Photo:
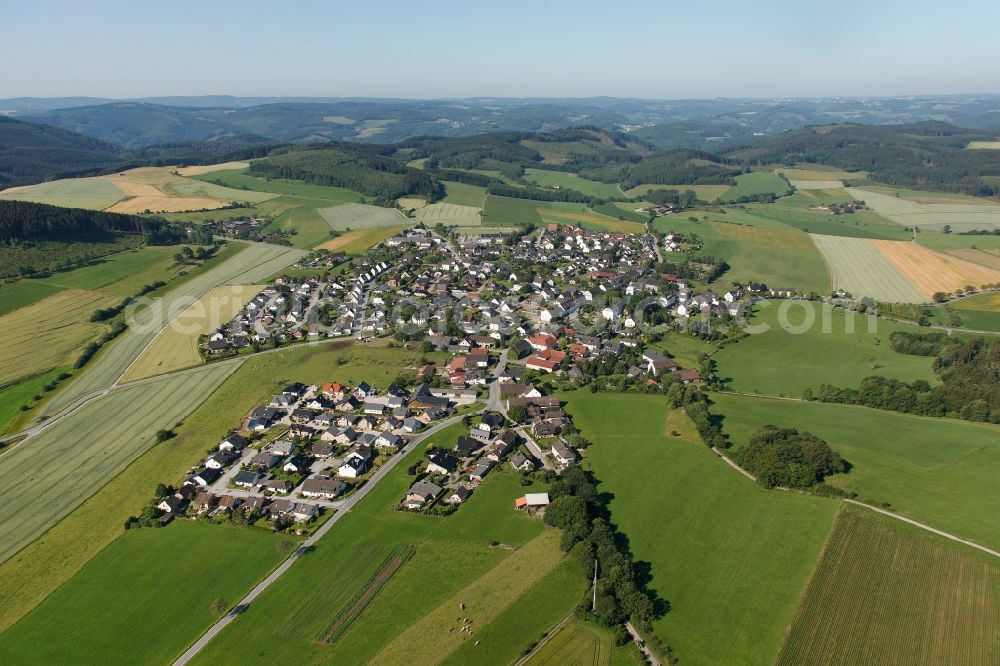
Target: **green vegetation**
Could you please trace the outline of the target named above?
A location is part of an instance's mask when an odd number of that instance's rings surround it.
[[[1000,249],[1000,236],[990,235],[969,235],[954,233],[948,233],[926,230],[921,230],[916,236],[916,242],[921,245],[930,249],[948,251],[946,250],[977,248],[985,250],[989,249],[994,250]]]
[[[525,170],[524,179],[541,187],[573,190],[597,198],[605,199],[624,198],[625,196],[617,184],[603,183],[583,178],[573,173],[530,168]]]
[[[55,382],[60,375],[68,372],[69,368],[56,368],[4,388],[0,389],[0,434],[12,429],[17,422],[23,406],[32,404],[37,396],[44,394],[46,388]]]
[[[501,227],[508,226],[527,226],[532,225],[538,228],[542,223],[542,219],[538,208],[545,206],[545,202],[514,198],[489,194],[485,200],[483,216],[483,224],[487,226]]]
[[[595,624],[578,620],[572,620],[548,638],[547,642],[533,654],[527,662],[527,666],[570,666],[578,664],[592,664],[596,666],[607,666],[613,663],[642,664],[642,660],[631,645],[620,648],[615,647],[611,633]]]
[[[394,209],[351,203],[344,203],[328,208],[323,208],[318,211],[328,223],[331,229],[341,231],[392,226],[397,226],[406,220]]]
[[[416,210],[414,217],[416,221],[430,227],[440,224],[447,226],[472,227],[481,225],[482,220],[481,209],[477,207],[465,206],[442,202],[430,204]]]
[[[644,224],[648,219],[648,214],[635,212],[637,204],[631,203],[614,203],[610,202],[595,206],[592,210],[597,213],[616,219]]]
[[[25,122],[3,115],[0,119],[0,189],[10,186],[43,181],[59,174],[93,172],[105,169],[123,159],[120,147],[53,126]]]
[[[844,665],[884,662],[931,665],[945,663],[989,664],[1000,660],[1000,568],[994,558],[874,512],[847,505],[841,510],[823,555],[797,611],[787,639],[774,663],[783,666],[818,663]]]
[[[837,504],[827,499],[766,491],[728,467],[701,442],[690,421],[680,411],[668,411],[663,396],[596,394],[578,392],[564,394],[568,409],[582,434],[594,444],[588,448],[588,461],[601,482],[600,491],[611,494],[610,515],[627,539],[635,559],[651,563],[651,586],[669,600],[671,611],[653,623],[655,634],[670,645],[683,664],[768,663],[776,653],[832,523]]]
[[[724,201],[754,200],[762,195],[772,195],[776,198],[790,191],[789,183],[775,173],[768,171],[758,171],[735,176],[736,183],[719,198]]]
[[[483,206],[486,195],[486,188],[478,186],[455,182],[442,182],[445,189],[445,196],[441,201],[445,203],[450,203],[463,206],[471,206],[479,208]]]
[[[0,192],[0,200],[30,202],[55,206],[100,211],[113,205],[124,198],[125,194],[109,180],[101,178],[71,178],[25,186],[11,191]]]
[[[940,325],[953,326],[957,325],[974,330],[991,331],[1000,333],[1000,294],[990,293],[963,299],[941,306],[930,307],[931,320]]]
[[[819,235],[811,236],[830,269],[833,287],[844,291],[856,298],[868,297],[883,301],[901,303],[921,303],[928,300],[912,281],[897,268],[882,252],[866,239]]]
[[[242,529],[180,520],[166,529],[131,529],[104,550],[21,621],[0,635],[0,659],[8,663],[42,662],[53,663],[107,663],[160,664],[178,655],[221,615],[212,605],[221,598],[227,611],[280,561],[277,536],[260,530]]]
[[[827,476],[845,471],[844,462],[836,452],[831,450],[827,444],[812,434],[791,429],[765,426],[753,434],[748,443],[733,450],[730,457],[741,467],[755,476],[758,483],[765,488],[809,488],[824,480]]]

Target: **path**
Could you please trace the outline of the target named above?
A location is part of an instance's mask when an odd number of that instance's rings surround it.
[[[575,613],[571,612],[549,631],[545,635],[530,651],[515,662],[512,666],[522,666],[525,664],[563,628],[573,619]]]
[[[434,426],[408,443],[400,452],[385,463],[369,478],[368,482],[342,503],[339,510],[310,537],[303,542],[297,549],[270,574],[253,588],[237,605],[221,618],[174,662],[174,666],[184,666],[196,655],[217,635],[271,585],[287,572],[298,558],[305,553],[329,531],[334,525],[408,454],[422,441],[449,426],[462,420],[464,414],[451,417]]]
[[[636,629],[630,622],[626,622],[626,629],[632,637],[635,642],[644,655],[648,662],[653,666],[662,666],[660,661],[649,648],[648,646]]]

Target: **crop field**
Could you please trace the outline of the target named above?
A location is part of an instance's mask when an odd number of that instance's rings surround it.
[[[779,665],[892,663],[897,664],[994,664],[1000,662],[1000,567],[996,559],[860,507],[845,506],[838,516],[829,543],[797,611],[787,639],[774,663]]]
[[[743,196],[751,196],[757,194],[773,193],[779,195],[788,191],[789,187],[787,182],[774,173],[761,171],[740,175],[736,177],[737,184],[729,188],[720,198],[724,201],[737,199]]]
[[[625,194],[632,199],[639,199],[645,196],[649,191],[660,189],[684,191],[689,190],[695,191],[698,198],[709,203],[721,198],[727,191],[731,189],[731,185],[721,184],[700,184],[696,185],[684,184],[641,184],[626,191]]]
[[[1000,426],[944,418],[922,417],[855,406],[740,396],[715,392],[711,397],[714,403],[711,413],[723,415],[722,427],[734,443],[746,442],[757,429],[767,424],[806,430],[825,440],[852,465],[850,472],[829,477],[827,483],[858,493],[860,499],[876,504],[887,502],[897,513],[994,549],[1000,548],[1000,498],[995,490],[995,482],[1000,470]]]
[[[415,211],[415,220],[428,226],[433,226],[439,223],[449,226],[476,226],[482,223],[481,209],[477,207],[466,206],[443,202],[430,204]]]
[[[5,352],[0,359],[0,386],[4,386],[61,365],[72,365],[85,343],[97,338],[108,328],[104,325],[90,323],[89,318],[93,311],[116,302],[115,298],[100,293],[73,289],[62,291],[37,302],[0,317],[0,342]]]
[[[950,255],[956,257],[964,261],[981,265],[991,269],[1000,271],[1000,252],[994,250],[968,249],[945,250],[945,252]]]
[[[581,205],[571,204],[558,204],[564,207],[560,209],[552,208],[539,208],[538,212],[545,224],[553,223],[561,225],[578,225],[590,229],[629,233],[642,233],[645,225],[633,221],[623,220],[592,212]]]
[[[912,236],[909,230],[869,210],[859,210],[852,214],[833,215],[817,208],[821,205],[835,203],[847,203],[853,199],[843,189],[825,190],[802,190],[789,197],[784,197],[771,204],[749,204],[754,217],[760,217],[780,223],[786,227],[816,234],[892,240],[910,240]]]
[[[130,328],[96,356],[81,373],[62,389],[43,407],[39,416],[52,416],[90,392],[110,386],[115,383],[172,317],[184,309],[192,299],[197,299],[214,287],[228,285],[255,284],[304,256],[303,251],[275,245],[251,244],[227,260],[193,276],[169,291],[151,306],[137,311],[130,322]]]
[[[264,286],[238,285],[214,288],[177,315],[154,339],[122,376],[119,381],[125,383],[202,364],[202,358],[198,350],[199,335],[208,334],[232,320],[236,315]]]
[[[249,161],[232,161],[230,162],[222,163],[211,165],[197,165],[182,167],[174,169],[177,174],[183,177],[189,177],[202,175],[219,171],[230,170],[245,170],[249,165]]]
[[[0,635],[0,661],[7,663],[75,663],[160,664],[175,658],[219,617],[212,609],[213,600],[220,599],[231,605],[241,598],[282,559],[276,545],[284,537],[269,532],[179,520],[165,529],[141,529],[128,531],[106,548],[24,619]]]
[[[381,227],[367,230],[363,229],[346,232],[317,246],[317,249],[326,249],[330,251],[342,251],[352,254],[360,253],[381,242],[396,235],[411,225],[402,224],[397,226]]]
[[[1000,228],[1000,206],[970,197],[947,199],[940,203],[923,203],[906,198],[867,189],[849,188],[848,192],[857,199],[862,200],[878,214],[901,225],[923,229],[942,231],[947,224],[955,232],[975,230],[990,230]]]
[[[542,187],[560,189],[570,189],[591,196],[603,199],[616,198],[624,198],[624,194],[617,184],[609,184],[587,179],[572,173],[529,168],[525,170],[524,180]]]
[[[129,213],[156,212],[173,212],[221,208],[236,202],[258,203],[277,197],[276,193],[235,189],[200,180],[174,175],[172,167],[141,167],[110,176],[100,177],[122,191],[127,198],[106,209],[113,212]]]
[[[701,442],[690,420],[678,411],[668,411],[662,396],[599,394],[577,391],[562,394],[580,432],[595,444],[588,449],[589,462],[600,482],[599,491],[612,494],[609,509],[637,561],[650,562],[650,587],[671,604],[671,611],[653,623],[654,633],[671,646],[676,657],[684,664],[770,663],[777,651],[833,522],[838,503],[822,498],[767,491],[728,467]]]
[[[949,293],[970,285],[977,287],[987,284],[1000,283],[1000,270],[993,269],[942,253],[936,252],[914,243],[887,241],[870,241],[879,252],[885,257],[929,299],[938,291]]]
[[[1000,236],[986,235],[964,235],[952,233],[947,234],[940,232],[921,230],[916,236],[916,242],[921,245],[930,249],[938,250],[971,249],[1000,250]]]
[[[867,172],[863,171],[855,172],[850,172],[836,169],[836,168],[823,169],[815,168],[779,168],[774,171],[783,174],[792,181],[816,182],[829,181],[835,181],[839,182],[846,179],[857,180],[867,178]]]
[[[362,204],[350,203],[345,203],[334,206],[317,210],[327,222],[332,229],[342,231],[392,226],[397,226],[406,219],[399,212],[394,209]]]
[[[69,513],[154,444],[154,432],[159,429],[170,428],[193,410],[235,370],[238,364],[213,365],[194,373],[171,377],[140,386],[125,388],[92,400],[54,425],[20,444],[3,455],[0,470],[0,562],[5,561]]]
[[[930,299],[880,251],[866,239],[809,234],[822,254],[829,268],[834,289],[843,289],[857,298],[866,296],[882,301],[920,303]]]
[[[996,206],[1000,204],[993,200],[955,192],[946,192],[915,190],[906,188],[880,185],[871,185],[867,184],[859,188],[859,193],[874,193],[881,194],[907,201],[923,204],[966,204],[978,206]]]
[[[728,381],[727,387],[741,392],[791,396],[800,396],[805,389],[817,390],[822,383],[855,387],[865,378],[874,374],[909,382],[920,380],[936,383],[931,358],[901,354],[892,350],[887,340],[894,331],[920,332],[921,328],[865,316],[817,302],[775,300],[758,302],[754,307],[758,314],[747,321],[751,336],[725,347],[714,355],[720,377]]]
[[[971,141],[966,147],[966,149],[1000,149],[1000,141]]]
[[[111,182],[101,178],[80,178],[76,179],[66,179],[26,186],[11,188],[0,192],[0,200],[16,200],[74,208],[81,208],[93,210],[101,210],[112,206],[126,197],[125,193]]]
[[[489,226],[497,226],[502,227],[511,226],[515,227],[530,224],[541,226],[542,218],[539,212],[540,207],[544,207],[544,202],[534,201],[510,197],[505,197],[490,194],[486,196],[484,205],[483,224]]]
[[[610,632],[595,624],[578,620],[572,620],[551,637],[543,646],[528,659],[527,666],[570,666],[577,665],[610,666],[614,652],[626,653],[624,649],[616,650]],[[623,654],[618,657],[628,659],[628,654]]]
[[[462,183],[446,181],[443,184],[445,188],[445,196],[442,202],[466,206],[470,206],[478,208],[482,208],[486,195],[486,188]]]

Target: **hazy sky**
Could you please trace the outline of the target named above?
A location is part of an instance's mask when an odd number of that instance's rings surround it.
[[[81,95],[107,97],[219,94],[254,96],[365,96],[425,98],[475,96],[621,96],[655,98],[882,95],[1000,91],[1000,0],[939,2],[883,0],[720,0],[633,0],[629,2],[551,1],[458,2],[375,0],[344,2],[225,0],[150,2],[0,0],[0,97]]]

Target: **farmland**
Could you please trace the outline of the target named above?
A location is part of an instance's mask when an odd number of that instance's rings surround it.
[[[370,205],[351,203],[344,203],[326,208],[322,208],[318,211],[333,230],[343,231],[393,226],[397,226],[406,219],[393,209]]]
[[[56,379],[59,374],[68,372],[69,368],[55,368],[46,372],[21,381],[11,386],[0,389],[0,436],[9,430],[15,430],[21,406],[33,403],[34,397],[43,393],[43,387]]]
[[[740,175],[736,177],[736,183],[722,194],[720,199],[724,201],[732,201],[741,197],[759,194],[773,193],[779,195],[786,193],[789,189],[789,184],[777,175],[771,172],[760,171]]]
[[[49,663],[84,663],[159,664],[176,656],[219,616],[211,607],[216,598],[233,604],[281,560],[276,546],[281,537],[263,531],[181,521],[164,530],[142,529],[124,533],[20,622],[0,635],[0,660],[10,664],[37,661]]]
[[[837,503],[819,498],[766,491],[729,468],[702,443],[689,420],[679,412],[669,412],[661,396],[594,394],[577,391],[562,395],[582,434],[595,443],[588,450],[590,464],[600,482],[599,491],[611,494],[609,510],[637,560],[651,563],[651,587],[671,603],[671,611],[653,623],[655,634],[672,646],[675,656],[687,664],[768,663],[776,653],[833,521]]]
[[[8,189],[0,192],[0,199],[24,201],[74,208],[82,208],[92,210],[104,210],[125,198],[125,193],[111,182],[102,178],[82,178],[78,179],[67,179]]]
[[[197,165],[178,168],[174,170],[175,174],[185,177],[189,177],[202,175],[219,171],[238,170],[244,170],[249,166],[249,162],[243,161],[234,161],[230,162],[222,163],[211,165]]]
[[[955,232],[984,229],[988,230],[1000,228],[1000,206],[971,198],[950,200],[946,203],[922,203],[909,199],[867,189],[849,188],[848,192],[857,199],[862,200],[878,214],[899,224],[923,229],[941,231],[947,225]]]
[[[449,226],[477,226],[482,223],[481,209],[477,207],[466,206],[443,202],[431,204],[416,210],[415,220],[428,226],[433,226],[439,223]]]
[[[499,196],[490,194],[485,197],[483,220],[484,225],[499,227],[510,226],[514,227],[531,224],[538,226],[542,225],[542,219],[539,213],[539,207],[544,206],[545,202],[541,202],[515,198]]]
[[[770,204],[749,204],[749,208],[755,217],[761,217],[778,222],[787,227],[816,234],[892,240],[911,240],[911,234],[907,229],[869,210],[861,209],[850,214],[834,215],[818,208],[823,205],[849,203],[852,199],[843,188],[838,189],[800,190],[791,196],[782,198]]]
[[[842,289],[857,298],[867,296],[881,301],[918,303],[928,300],[928,296],[921,291],[891,262],[872,244],[865,239],[810,234],[829,267],[834,289]]]
[[[940,664],[947,663],[987,664],[1000,662],[1000,567],[995,559],[900,522],[857,507],[845,506],[837,519],[827,547],[802,600],[775,664],[849,664],[872,663]]]
[[[103,178],[123,192],[126,197],[106,210],[113,212],[129,213],[158,212],[173,212],[222,208],[236,202],[259,203],[279,196],[273,193],[234,189],[208,182],[182,177],[173,173],[171,167],[141,167]]]
[[[346,232],[317,246],[318,249],[325,249],[331,251],[342,251],[353,254],[360,253],[407,228],[410,224],[403,224],[395,226],[355,230]]]
[[[1000,283],[1000,270],[993,269],[942,253],[936,252],[914,243],[886,241],[871,241],[877,250],[884,256],[929,299],[937,292],[952,292],[970,285],[977,287],[986,284]]]
[[[586,179],[572,173],[529,168],[525,170],[524,180],[545,188],[566,189],[573,190],[597,198],[605,199],[614,198],[623,198],[624,194],[617,184],[608,184]]]
[[[740,392],[757,392],[773,395],[800,395],[806,389],[817,390],[822,382],[838,386],[856,386],[865,378],[874,374],[910,382],[920,379],[935,383],[931,358],[901,354],[892,350],[887,342],[894,331],[920,332],[918,327],[868,317],[824,304],[805,301],[762,301],[754,305],[759,314],[748,321],[751,333],[759,327],[768,329],[725,347],[713,356],[718,366],[718,375],[729,382],[727,386]],[[798,372],[789,374],[788,367],[797,367]]]
[[[526,662],[527,666],[567,666],[575,664],[590,664],[594,666],[607,666],[613,662],[640,664],[643,660],[634,652],[635,648],[630,646],[616,648],[608,631],[594,624],[577,620],[572,620],[555,634]]]
[[[455,182],[444,182],[445,192],[445,196],[442,202],[465,206],[470,206],[478,208],[482,208],[486,195],[486,189],[482,187]]]
[[[238,285],[213,288],[179,314],[161,331],[122,376],[119,381],[124,383],[171,372],[200,364],[203,360],[198,350],[199,336],[208,334],[232,320],[242,307],[261,290],[262,286]]]
[[[941,325],[953,325],[949,314],[953,311],[961,317],[962,327],[976,330],[989,331],[1000,333],[1000,294],[993,293],[989,294],[983,294],[955,301],[943,306],[932,307],[932,320]]]
[[[122,389],[89,402],[59,422],[4,454],[0,478],[0,561],[6,560],[62,518],[154,444],[154,431],[171,427],[198,406],[237,366],[231,363],[208,367],[198,372],[166,378],[145,385]],[[109,415],[129,415],[125,418],[108,419]]]
[[[995,491],[995,480],[1000,470],[1000,426],[943,418],[921,417],[854,406],[740,396],[718,393],[712,395],[712,411],[723,416],[722,427],[735,443],[746,442],[759,427],[769,424],[809,431],[825,441],[853,465],[849,473],[835,475],[827,479],[828,483],[858,493],[861,499],[877,503],[887,502],[900,514],[995,549],[1000,545],[1000,498]]]
[[[722,197],[732,187],[724,184],[712,184],[706,185],[698,184],[694,185],[684,184],[642,184],[627,190],[625,194],[634,199],[641,198],[649,192],[658,189],[677,190],[682,192],[686,190],[690,190],[695,191],[698,199],[711,203]]]
[[[966,147],[966,149],[1000,149],[1000,141],[971,141]]]

